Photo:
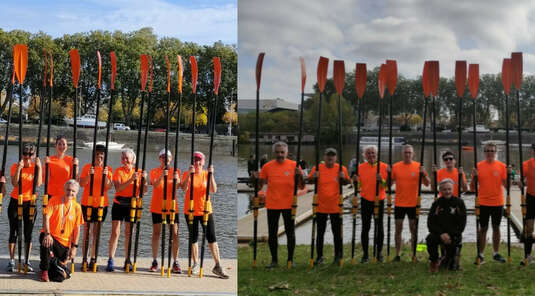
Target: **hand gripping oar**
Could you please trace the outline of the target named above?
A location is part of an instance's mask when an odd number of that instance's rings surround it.
[[[140,153],[141,151],[141,135],[143,124],[143,113],[144,103],[146,92],[145,90],[147,81],[148,73],[148,56],[143,54],[144,55],[140,55],[140,69],[141,75],[140,79],[141,85],[141,91],[140,116],[139,120],[138,129],[137,141],[136,148],[136,156],[135,169],[134,174],[138,174],[139,164],[141,157]],[[137,207],[136,202],[138,198],[137,187],[138,182],[137,178],[133,185],[133,188],[131,200],[130,221],[131,225],[129,233],[128,248],[128,257],[126,261],[126,266],[125,270],[128,274],[130,270],[130,260],[132,240],[132,236],[134,224],[136,216],[136,211]]]
[[[378,112],[379,116],[378,120],[379,134],[378,132],[377,165],[377,171],[376,176],[380,174],[380,166],[382,131],[382,119],[383,115],[382,100],[384,96],[390,74],[390,65],[382,64],[379,71],[378,78],[378,87],[379,93]],[[373,252],[373,262],[376,262],[377,258],[378,244],[378,224],[377,226],[379,215],[379,189],[380,183],[375,179],[376,186],[375,187],[374,210],[374,229]]]
[[[343,172],[343,161],[342,152],[343,148],[342,141],[342,100],[341,98],[344,86],[345,78],[345,69],[343,60],[335,60],[333,66],[333,75],[335,87],[338,94],[338,138],[339,170],[339,174]],[[343,203],[344,201],[342,180],[338,177],[337,179],[339,183],[339,204],[340,234],[340,239],[342,245],[338,255],[339,257],[339,266],[343,266],[343,221],[344,207]]]
[[[466,76],[467,78],[466,68],[467,66],[466,61],[456,61],[455,72],[455,76],[456,88],[458,99],[457,105],[458,105],[457,119],[458,123],[458,179],[458,198],[461,198],[462,193],[462,189],[463,175],[460,169],[462,166],[462,97],[463,97],[466,85]]]
[[[258,56],[256,66],[256,106],[255,129],[255,159],[256,169],[257,173],[260,169],[259,164],[259,104],[260,96],[259,91],[260,87],[262,66],[265,53],[261,52]],[[254,186],[253,209],[253,214],[254,218],[253,227],[253,267],[257,266],[256,265],[257,249],[257,237],[258,215],[259,204],[258,189],[258,179],[254,177]]]
[[[11,121],[12,109],[12,104],[14,88],[15,78],[15,74],[14,67],[13,67],[11,83],[12,90],[11,90],[9,98],[5,98],[9,101],[8,106],[8,117],[5,129],[4,146],[2,162],[2,165],[0,173],[0,178],[4,176],[5,176],[5,170],[7,158],[8,139],[9,135],[9,125]],[[2,204],[3,194],[2,194],[5,183],[0,183],[0,213],[2,208]]]
[[[28,55],[28,50],[26,45],[22,44],[18,44],[14,46],[14,64],[16,77],[19,83],[19,91],[20,89],[19,98],[19,161],[23,160],[22,159],[22,128],[23,120],[22,122],[23,112],[23,85],[27,69]],[[22,174],[18,181],[18,208],[17,212],[18,220],[18,272],[22,272],[22,261],[21,257],[22,253],[22,234],[23,206],[22,183]]]
[[[193,105],[192,108],[192,119],[191,126],[192,130],[191,139],[191,165],[195,164],[194,163],[194,152],[195,147],[194,143],[195,133],[196,96],[196,92],[198,73],[197,62],[195,56],[190,56],[190,61],[192,84]],[[189,190],[190,188],[188,219],[189,229],[188,256],[188,277],[191,277],[192,272],[191,263],[192,255],[193,233],[194,207],[194,173],[190,174],[190,179]]]
[[[524,246],[525,255],[524,258],[524,266],[527,266],[528,262],[527,254],[531,251],[532,238],[530,233],[528,236],[526,225],[526,214],[527,210],[526,199],[524,188],[524,175],[523,166],[522,143],[521,127],[520,106],[520,99],[519,92],[521,87],[523,71],[523,63],[522,52],[515,52],[511,54],[511,75],[514,86],[516,90],[517,104],[518,131],[519,151],[520,175],[521,184],[520,188],[521,194],[521,203],[523,224]]]
[[[178,71],[178,93],[179,93],[176,122],[175,147],[174,151],[173,176],[173,181],[171,199],[171,205],[169,210],[170,220],[169,227],[170,231],[168,249],[168,261],[167,276],[170,277],[171,273],[171,255],[173,251],[173,237],[174,233],[173,228],[175,223],[176,203],[176,189],[178,182],[178,176],[179,175],[175,176],[178,170],[178,157],[180,122],[181,117],[182,93],[183,67],[181,55],[177,55]],[[177,239],[178,241],[178,234]]]
[[[322,94],[325,88],[326,83],[327,79],[327,71],[328,67],[329,59],[324,57],[320,57],[318,62],[317,71],[317,80],[319,92],[320,92],[318,104],[317,123],[316,129],[315,148],[316,166],[315,164],[316,171],[319,171],[320,157],[320,137],[322,105]],[[314,255],[316,223],[316,215],[318,204],[318,178],[315,178],[314,185],[314,193],[312,205],[313,212],[312,221],[311,244],[311,251],[309,263],[312,268],[314,265]]]
[[[438,93],[439,77],[439,65],[438,61],[433,61],[433,78],[431,82],[431,99],[432,107],[431,105],[432,110],[431,114],[432,118],[433,140],[433,164],[436,168],[438,163],[437,158],[437,152],[436,129],[436,110],[435,105],[436,97]],[[434,184],[435,184],[433,192],[435,201],[438,197],[438,184],[437,173],[435,170],[433,173]]]
[[[143,199],[145,183],[145,178],[144,174],[146,166],[146,152],[149,129],[151,118],[151,96],[153,85],[153,66],[152,57],[148,56],[150,76],[148,93],[147,108],[147,116],[144,136],[142,165],[141,169],[142,173],[141,178],[139,189],[139,197],[136,203],[137,207],[136,214],[136,228],[134,249],[134,253],[133,272],[136,272],[137,262],[137,257],[139,242],[140,229],[140,225],[143,207]]]
[[[362,98],[364,94],[366,86],[367,76],[366,63],[356,63],[355,81],[355,85],[357,93],[358,101],[357,134],[355,173],[357,177],[359,174],[360,152],[360,134],[361,111],[362,107],[361,106]],[[354,254],[355,254],[356,223],[357,218],[358,206],[358,196],[360,185],[358,179],[354,184],[354,194],[352,202],[352,211],[353,217],[352,232],[351,255],[351,263],[355,264]]]
[[[504,88],[505,100],[505,110],[506,132],[506,163],[507,169],[506,192],[506,206],[507,228],[507,237],[508,259],[508,263],[511,264],[511,247],[510,216],[511,210],[510,187],[510,174],[509,169],[510,165],[509,132],[509,94],[512,81],[511,72],[511,59],[503,59],[502,68],[502,75],[501,73],[502,84]]]
[[[478,94],[479,82],[479,64],[469,64],[468,75],[468,80],[469,90],[473,100],[473,107],[472,111],[473,117],[473,134],[474,156],[474,166],[477,171],[477,157],[477,146],[476,123],[476,104],[475,100]],[[479,267],[480,261],[480,256],[479,258],[480,250],[480,208],[478,192],[478,181],[477,176],[473,176],[474,180],[475,196],[474,203],[475,201],[476,228],[476,240],[477,248],[476,263]]]
[[[80,57],[77,49],[73,49],[69,51],[71,63],[71,69],[73,86],[75,90],[74,108],[73,123],[73,161],[76,157],[77,147],[77,120],[78,98],[78,83],[80,75]],[[72,178],[76,180],[77,165],[73,163],[73,167]],[[88,212],[89,213],[91,206],[91,201],[89,201]],[[98,126],[98,119],[97,119],[94,126]],[[99,65],[99,72],[100,70],[100,63]],[[87,230],[89,233],[89,226]],[[95,116],[98,118],[98,114]],[[89,197],[91,200],[92,196]],[[100,81],[100,74],[99,79]],[[89,222],[90,220],[86,221]]]
[[[389,72],[387,84],[390,96],[389,109],[389,142],[388,151],[389,155],[388,162],[389,167],[393,166],[392,165],[392,136],[393,114],[392,107],[393,109],[393,94],[394,94],[398,78],[397,63],[395,60],[387,60],[386,62],[389,67]],[[388,222],[387,229],[388,233],[387,238],[387,263],[390,259],[390,228],[391,216],[390,218],[391,210],[391,172],[388,172],[387,177],[387,185],[388,191],[387,204],[387,208]]]
[[[209,157],[208,169],[212,164],[214,134],[218,103],[218,91],[221,80],[221,63],[219,57],[213,57],[214,71],[214,79],[213,77],[215,101],[213,105],[214,109],[212,113],[212,120],[209,122],[212,124],[210,136]],[[200,262],[199,277],[203,277],[203,266],[205,246],[207,226],[209,215],[208,209],[211,208],[211,203],[209,194],[212,176],[212,172],[208,172],[206,188],[206,194],[203,207],[203,230],[201,250],[201,257]]]

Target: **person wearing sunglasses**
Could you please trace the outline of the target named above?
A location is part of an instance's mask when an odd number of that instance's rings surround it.
[[[453,197],[459,197],[458,186],[458,179],[459,171],[462,175],[461,186],[462,193],[463,192],[467,191],[468,187],[465,174],[462,167],[457,168],[455,167],[456,163],[455,155],[451,151],[447,151],[442,154],[442,159],[444,163],[445,167],[441,169],[436,168],[438,167],[433,166],[433,171],[437,173],[437,182],[440,184],[441,181],[447,178],[452,180],[454,182],[453,187]],[[435,184],[431,184],[434,191],[435,189]],[[439,190],[439,194],[442,198],[442,195]]]
[[[30,220],[30,207],[32,196],[32,189],[35,173],[35,167],[37,167],[37,188],[42,184],[42,172],[40,159],[35,157],[35,146],[31,144],[24,144],[22,158],[19,162],[13,164],[10,169],[10,177],[13,188],[10,195],[10,201],[8,206],[9,234],[9,251],[10,259],[6,270],[10,272],[15,272],[15,259],[14,261],[16,243],[18,236],[23,234],[18,233],[18,200],[20,194],[22,196],[23,202],[24,241],[29,251],[25,254],[30,254],[32,243],[32,234],[33,224]],[[22,193],[19,194],[19,180],[22,180]],[[30,261],[26,260],[28,263],[28,271],[33,271]],[[5,190],[5,186],[2,188]]]
[[[506,187],[507,171],[506,165],[502,162],[496,160],[497,146],[493,143],[489,143],[484,146],[485,159],[477,163],[477,168],[474,167],[472,171],[472,179],[470,185],[471,191],[475,191],[475,181],[477,178],[478,186],[478,196],[480,207],[480,230],[479,234],[480,248],[480,254],[478,254],[480,263],[484,263],[483,253],[486,245],[486,236],[490,217],[492,220],[492,227],[493,231],[492,238],[492,243],[494,252],[493,259],[498,262],[505,263],[505,259],[499,254],[499,249],[501,238],[500,229],[500,225],[503,214],[504,198],[504,192],[503,188]]]
[[[67,139],[65,135],[57,135],[55,141],[56,154],[45,158],[45,163],[48,163],[48,190],[49,200],[55,197],[61,197],[63,194],[63,186],[65,182],[72,178],[77,179],[78,177],[78,159],[66,154],[68,147]],[[76,171],[73,176],[73,165],[76,165]],[[46,176],[44,172],[42,176]]]

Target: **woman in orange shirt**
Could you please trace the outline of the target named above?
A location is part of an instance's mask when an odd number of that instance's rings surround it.
[[[171,164],[172,154],[168,149],[166,158],[164,148],[159,153],[160,166],[151,170],[150,173],[150,183],[153,187],[150,211],[152,214],[153,229],[152,236],[152,249],[153,261],[149,271],[154,272],[158,270],[158,263],[157,258],[163,219],[162,217],[162,213],[164,193],[164,176],[167,176],[167,186],[166,221],[169,225],[170,222],[170,211],[172,204],[173,185],[173,177],[177,178],[176,188],[180,187],[180,173],[179,168],[174,173],[172,167],[170,175],[165,168],[165,160],[167,157],[167,165]],[[178,211],[178,199],[175,199],[174,211],[175,215],[173,228],[172,251],[174,261],[172,269],[173,273],[181,273],[182,271],[177,259],[179,250],[178,229],[179,218]]]
[[[56,155],[45,158],[45,162],[48,163],[48,187],[47,187],[49,199],[63,195],[63,186],[65,182],[72,178],[77,179],[78,175],[78,158],[74,158],[66,154],[68,147],[67,139],[65,135],[57,135],[55,145]],[[76,171],[73,177],[73,165],[76,165]],[[44,172],[42,176],[46,176]]]

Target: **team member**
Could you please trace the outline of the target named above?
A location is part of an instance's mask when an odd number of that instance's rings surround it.
[[[188,221],[189,217],[190,192],[191,188],[190,175],[194,174],[193,195],[193,225],[188,224],[188,230],[192,238],[192,256],[194,264],[192,269],[194,273],[198,273],[198,244],[197,242],[199,230],[198,225],[202,224],[205,206],[208,176],[209,171],[211,174],[210,185],[209,189],[211,193],[216,193],[217,189],[217,185],[215,181],[214,170],[212,165],[206,170],[202,170],[205,162],[205,157],[203,153],[198,151],[194,153],[194,164],[190,167],[189,171],[184,172],[182,186],[185,190],[184,210],[185,216],[185,220]],[[218,244],[216,240],[215,228],[210,199],[206,203],[206,210],[208,213],[208,219],[206,229],[206,237],[210,251],[215,262],[215,266],[211,271],[220,278],[228,279],[228,275],[225,273],[220,264],[220,260]]]
[[[116,169],[113,175],[113,182],[115,189],[115,197],[113,201],[112,212],[112,227],[109,245],[109,257],[106,270],[110,272],[114,270],[114,262],[113,260],[117,246],[122,221],[125,221],[124,225],[125,237],[124,243],[125,259],[124,268],[130,260],[128,257],[128,243],[130,236],[130,228],[132,224],[130,221],[131,199],[140,192],[141,178],[141,168],[135,173],[135,167],[136,155],[132,149],[128,148],[122,150],[121,159],[122,166]],[[145,171],[142,172],[145,180],[144,189],[144,194],[147,190],[148,184]],[[136,182],[137,189],[135,194],[133,188]]]
[[[100,206],[102,178],[103,171],[106,176],[106,180],[104,186],[103,207],[102,222],[104,222],[107,214],[108,206],[108,191],[112,184],[112,167],[108,165],[103,170],[105,150],[107,148],[103,145],[97,144],[95,150],[95,167],[91,168],[91,163],[86,164],[82,169],[80,177],[80,184],[84,189],[81,202],[83,216],[85,221],[91,223],[90,231],[93,233],[88,235],[92,238],[91,257],[89,267],[89,269],[92,269],[95,262],[95,252],[97,231],[93,231],[98,221],[98,209]],[[91,204],[89,200],[90,192],[90,174],[94,173],[93,188],[93,194]],[[88,207],[92,207],[90,221],[87,217],[87,213]],[[84,231],[88,232],[89,223],[85,223]],[[83,254],[85,253],[86,244],[82,244]]]
[[[401,238],[404,217],[407,215],[409,220],[409,227],[411,234],[411,242],[415,244],[416,228],[416,209],[418,192],[419,178],[419,173],[423,174],[422,182],[425,186],[429,186],[430,181],[424,168],[420,166],[420,163],[413,161],[414,151],[412,145],[404,145],[402,151],[403,160],[394,164],[391,170],[391,174],[392,182],[396,184],[395,205],[394,213],[395,217],[395,234],[396,256],[393,261],[401,261],[400,257],[402,237]]]
[[[441,198],[434,201],[430,209],[427,222],[429,233],[426,239],[428,254],[429,252],[430,268],[431,272],[436,272],[440,264],[447,267],[452,270],[457,270],[459,267],[460,251],[462,246],[462,233],[466,225],[466,208],[463,200],[458,198],[454,198],[453,191],[455,182],[449,178],[445,178],[439,182],[439,189],[441,194]],[[442,262],[439,262],[438,249],[439,245],[444,246],[446,255]]]
[[[84,223],[82,213],[81,207],[76,201],[76,196],[79,190],[79,185],[76,180],[70,179],[64,185],[64,195],[50,200],[44,211],[44,215],[43,228],[40,235],[40,257],[41,281],[49,281],[48,274],[49,265],[52,255],[65,263],[67,260],[75,257],[78,246],[79,234],[79,226]]]
[[[73,178],[73,164],[76,164],[75,180],[78,175],[78,159],[66,154],[68,147],[67,139],[65,135],[57,135],[55,143],[56,154],[45,158],[45,162],[47,162],[49,167],[48,186],[48,194],[50,200],[54,197],[63,195],[63,186],[67,180]],[[44,172],[42,176],[46,176]]]
[[[304,183],[302,179],[302,173],[300,169],[296,168],[296,162],[291,160],[287,159],[288,151],[288,147],[286,143],[282,142],[276,142],[272,148],[276,158],[266,163],[261,169],[260,173],[255,173],[255,177],[260,177],[258,184],[261,189],[267,182],[267,189],[265,201],[265,206],[267,210],[268,234],[268,241],[272,259],[271,264],[266,267],[269,268],[278,267],[278,233],[279,217],[282,214],[284,220],[285,230],[287,238],[288,258],[288,262],[293,262],[293,256],[295,245],[295,233],[294,224],[291,218],[291,209],[293,198],[293,192],[296,174],[298,178],[298,188],[304,189]]]
[[[171,167],[171,173],[164,169],[166,164],[165,162],[167,159],[167,165],[169,165],[172,159],[172,153],[167,149],[167,158],[164,148],[159,153],[160,166],[151,170],[150,173],[150,182],[153,187],[150,211],[152,214],[153,229],[152,238],[152,249],[153,261],[149,271],[153,272],[158,270],[158,263],[157,258],[161,232],[162,228],[162,214],[164,178],[167,176],[167,200],[165,208],[166,210],[166,222],[170,224],[170,211],[172,204],[173,184],[173,177],[176,177],[178,181],[176,182],[177,189],[180,185],[180,172],[178,167],[174,173]],[[172,252],[174,261],[172,271],[175,273],[182,273],[181,268],[178,262],[179,243],[178,236],[178,225],[179,221],[178,208],[178,199],[175,199],[174,212],[175,214],[172,237]]]
[[[373,227],[378,227],[377,232],[377,237],[374,237],[374,246],[377,245],[377,260],[381,262],[383,261],[382,251],[384,238],[383,220],[384,200],[386,196],[385,189],[385,181],[387,177],[387,169],[388,165],[380,161],[380,172],[378,176],[377,171],[377,150],[376,146],[371,145],[364,148],[363,156],[367,161],[359,165],[359,175],[354,177],[360,182],[362,231],[361,234],[361,240],[363,248],[363,256],[360,263],[365,263],[369,262],[368,250],[369,240],[369,233],[371,226],[371,220],[374,214],[377,181],[380,182],[378,197],[379,200],[377,225]]]
[[[340,166],[337,162],[337,151],[333,148],[326,148],[324,155],[324,163],[319,164],[319,172],[314,165],[308,176],[308,181],[311,182],[318,178],[318,206],[316,216],[318,230],[316,243],[317,247],[317,254],[316,265],[323,263],[323,248],[324,236],[326,228],[327,218],[330,218],[332,232],[334,239],[334,262],[338,263],[342,257],[342,247],[341,224],[339,204],[339,186],[341,182],[344,185],[349,183],[349,176],[346,168],[342,165],[342,171],[339,170]]]
[[[484,263],[483,253],[486,245],[486,236],[488,228],[489,218],[492,217],[494,261],[505,263],[505,259],[499,254],[499,246],[501,238],[500,229],[500,225],[503,213],[504,199],[503,189],[506,185],[507,173],[507,169],[505,164],[495,159],[496,158],[497,146],[493,143],[489,143],[484,146],[485,159],[477,163],[477,168],[473,168],[472,175],[473,176],[470,185],[471,190],[475,192],[475,185],[474,181],[477,177],[479,190],[478,195],[480,207],[480,230],[479,234],[480,246],[480,254],[478,254],[480,263]]]
[[[442,159],[445,165],[445,167],[441,169],[437,170],[437,168],[433,166],[433,171],[436,171],[437,175],[437,182],[439,183],[443,180],[447,178],[451,179],[454,183],[453,188],[453,196],[459,197],[458,186],[458,175],[460,170],[462,177],[461,188],[462,192],[467,191],[468,187],[465,175],[462,166],[458,170],[455,166],[456,163],[455,156],[451,151],[447,151],[442,154]],[[435,184],[432,184],[433,190],[435,189]]]
[[[18,233],[18,205],[19,192],[18,181],[22,180],[23,215],[24,227],[24,240],[28,250],[28,254],[30,254],[32,243],[32,236],[33,224],[30,220],[30,206],[32,195],[32,188],[34,180],[35,170],[36,166],[38,170],[37,179],[37,187],[41,185],[42,181],[41,174],[41,163],[39,158],[34,159],[35,153],[35,146],[31,144],[25,144],[23,149],[22,160],[12,165],[10,170],[11,182],[13,189],[10,195],[11,196],[8,208],[8,214],[10,230],[9,237],[9,250],[10,260],[7,267],[7,271],[15,272],[15,248],[18,235],[22,235]],[[28,271],[34,271],[28,259]],[[5,195],[5,186],[2,187]],[[38,213],[37,209],[34,213]]]
[[[525,251],[527,263],[531,263],[533,259],[531,255],[532,250],[533,238],[532,234],[534,229],[535,207],[535,144],[532,144],[531,149],[532,157],[529,159],[523,162],[522,169],[523,170],[524,182],[521,186],[527,186],[526,195],[526,216],[525,220],[526,234]],[[525,264],[524,260],[520,262],[523,266]]]

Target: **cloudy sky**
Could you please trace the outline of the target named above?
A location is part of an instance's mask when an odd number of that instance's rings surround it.
[[[445,1],[441,0],[342,0],[320,1],[298,0],[248,0],[239,2],[238,12],[239,24],[238,34],[239,44],[239,98],[244,99],[254,99],[256,87],[254,70],[258,53],[265,52],[261,89],[261,96],[266,99],[278,97],[297,102],[300,97],[300,72],[298,56],[304,56],[307,68],[307,91],[312,91],[312,86],[316,81],[316,69],[319,56],[330,58],[328,77],[332,77],[332,59],[343,59],[346,64],[346,71],[354,71],[356,61],[367,63],[368,69],[372,69],[388,59],[397,59],[399,74],[412,78],[421,75],[424,60],[440,60],[440,76],[445,77],[454,77],[455,60],[466,60],[470,63],[480,63],[480,73],[500,73],[502,59],[509,56],[512,51],[524,51],[524,73],[535,73],[535,30],[529,29],[535,26],[535,1],[527,0],[504,1],[500,0]]]
[[[34,32],[43,31],[55,37],[80,32],[85,32],[93,30],[120,30],[124,32],[134,31],[143,27],[153,27],[156,34],[160,37],[176,37],[184,41],[194,42],[202,44],[211,44],[215,41],[220,40],[228,44],[237,44],[237,0],[95,0],[20,0],[18,1],[2,1],[2,7],[0,11],[0,28],[7,31],[18,29]]]

